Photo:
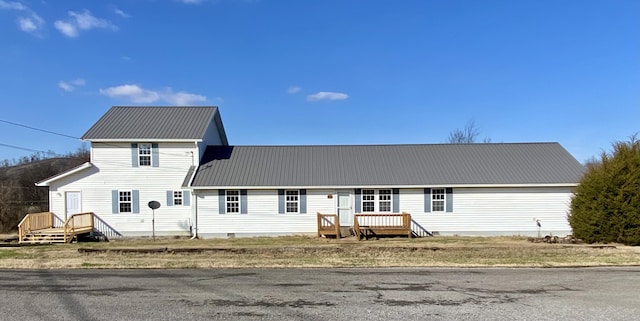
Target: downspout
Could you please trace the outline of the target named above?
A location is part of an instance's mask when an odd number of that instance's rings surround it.
[[[192,194],[194,199],[193,203],[195,208],[194,209],[194,223],[192,229],[192,236],[189,240],[193,240],[198,238],[198,195],[192,185],[195,175],[199,169],[200,161],[202,154],[199,147],[197,140],[195,143],[195,148],[198,152],[198,165],[195,165],[194,154],[191,150],[191,156],[193,171],[188,183],[187,186],[191,187]]]
[[[194,202],[193,202],[195,207],[194,214],[194,222],[192,230],[192,234],[193,234],[190,240],[193,240],[198,238],[198,196],[195,192],[195,189],[192,194],[194,197]]]

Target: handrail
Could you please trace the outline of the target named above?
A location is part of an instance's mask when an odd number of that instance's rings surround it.
[[[421,237],[428,236],[432,237],[434,235],[416,221],[412,219],[411,221],[412,227],[411,225],[411,229],[415,234],[416,236]]]
[[[97,215],[94,212],[93,218],[94,232],[96,232],[101,236],[105,238],[106,241],[110,237],[120,237],[123,235],[107,223]]]
[[[71,241],[76,235],[76,230],[93,230],[94,227],[93,220],[94,213],[90,212],[74,214],[68,218],[64,225],[64,242],[67,243]]]
[[[337,214],[322,214],[318,212],[317,217],[318,237],[320,237],[327,234],[336,236],[336,238],[340,238],[340,227],[339,218]]]
[[[411,214],[402,212],[404,213],[390,213],[386,214],[378,213],[354,214],[354,231],[359,240],[363,232],[367,235],[366,233],[373,232],[377,229],[389,229],[396,230],[401,234],[405,234],[409,237],[411,237]]]
[[[30,231],[44,229],[53,227],[53,220],[54,214],[50,212],[42,212],[40,213],[30,213],[25,215],[25,216],[18,225],[19,235],[19,240],[22,240]]]

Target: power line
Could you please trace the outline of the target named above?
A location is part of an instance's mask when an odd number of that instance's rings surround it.
[[[0,123],[1,122],[29,129],[47,133],[64,137],[75,139],[81,139],[81,138],[65,134],[55,132],[30,126],[13,122],[0,119]]]
[[[2,146],[17,149],[32,152],[37,153],[41,153],[51,155],[56,155],[54,152],[48,151],[49,152],[38,150],[12,145],[1,143],[0,142],[0,146]]]

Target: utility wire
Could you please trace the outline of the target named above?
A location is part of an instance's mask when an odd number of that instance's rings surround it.
[[[37,153],[41,153],[51,155],[57,155],[53,152],[49,152],[38,150],[12,145],[1,143],[0,142],[0,146],[2,146],[17,149],[32,152]]]
[[[20,127],[42,132],[59,136],[69,138],[76,140],[82,140],[82,138],[60,133],[30,126],[9,121],[1,119],[0,118],[0,122],[9,124]],[[3,146],[22,150],[39,153],[42,153],[55,156],[63,156],[60,154],[49,152],[41,151],[13,145],[4,144],[0,143],[0,146]],[[101,144],[118,148],[127,148],[129,147],[121,146],[116,144],[104,142],[99,142]],[[159,155],[182,156],[182,153],[178,154],[174,153],[170,153],[159,151],[158,153]]]
[[[43,132],[60,136],[75,139],[81,139],[81,138],[65,134],[55,132],[38,128],[33,127],[26,125],[8,121],[0,119],[0,123],[1,122],[21,127]]]

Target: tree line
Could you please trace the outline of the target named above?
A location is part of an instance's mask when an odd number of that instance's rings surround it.
[[[79,148],[78,150],[59,157],[49,158],[44,157],[42,153],[36,153],[30,156],[11,161],[7,160],[0,162],[0,233],[16,230],[18,224],[25,214],[48,211],[48,188],[35,186],[36,182],[58,174],[83,163],[89,161],[89,150],[85,148]]]

